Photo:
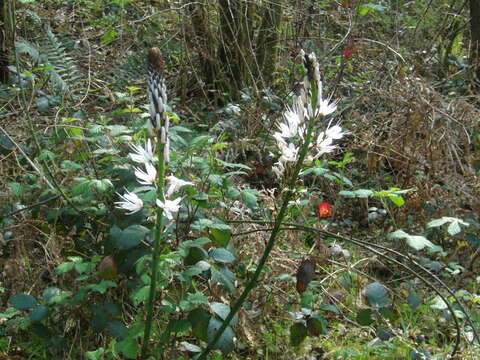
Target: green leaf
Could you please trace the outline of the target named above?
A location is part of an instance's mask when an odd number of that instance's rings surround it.
[[[216,248],[210,251],[210,256],[214,261],[222,263],[227,263],[229,264],[235,262],[235,258],[233,254],[229,251],[224,248]]]
[[[55,160],[56,156],[53,152],[43,149],[45,150],[42,150],[38,158],[42,161],[48,160],[53,161]]]
[[[189,266],[194,265],[200,261],[205,259],[209,256],[206,250],[200,247],[190,247],[188,253],[184,260],[184,264],[185,266]]]
[[[416,291],[412,289],[413,290],[410,290],[407,300],[407,302],[410,307],[410,308],[415,309],[421,304],[421,299],[417,292]]]
[[[13,182],[8,184],[10,190],[14,196],[20,196],[26,191],[27,187],[22,186],[20,183],[16,182]]]
[[[150,287],[151,286],[147,285],[145,286],[144,286],[132,293],[131,298],[135,306],[137,306],[141,303],[147,300],[149,295]]]
[[[293,346],[298,346],[304,341],[308,334],[308,330],[306,326],[302,323],[298,322],[293,324],[290,328],[290,344]]]
[[[177,333],[181,333],[186,332],[189,328],[190,330],[191,325],[190,321],[186,319],[175,319],[172,324],[172,332]]]
[[[374,321],[374,319],[372,317],[372,310],[370,309],[363,309],[357,312],[356,319],[357,323],[363,326],[367,326],[373,323]]]
[[[213,186],[219,188],[223,186],[223,182],[224,180],[222,176],[217,174],[210,174],[207,179],[208,182]]]
[[[191,352],[195,353],[199,353],[203,350],[198,346],[193,344],[185,341],[181,341],[183,342],[180,342],[180,346],[183,351]]]
[[[189,312],[188,319],[192,326],[192,330],[194,335],[199,339],[204,341],[208,341],[208,327],[211,316],[207,311],[202,308],[197,308]]]
[[[307,319],[307,326],[308,334],[311,336],[318,336],[323,334],[327,334],[327,322],[325,318],[320,314],[314,314],[314,315]]]
[[[101,42],[103,44],[107,44],[113,41],[117,38],[118,34],[118,32],[114,29],[108,29],[104,34],[102,37]]]
[[[206,218],[203,218],[196,221],[192,224],[191,228],[200,232],[204,232],[206,228],[213,229],[224,230],[222,231],[230,230],[230,226],[226,224],[222,223],[215,223],[215,222],[211,220]]]
[[[116,248],[120,250],[124,250],[129,249],[136,246],[140,244],[141,241],[145,239],[146,235],[151,231],[149,229],[141,225],[132,225],[123,230],[116,244]]]
[[[229,187],[227,191],[226,197],[230,199],[238,197],[240,195],[240,191],[232,187]]]
[[[441,226],[446,223],[450,221],[450,218],[448,217],[443,217],[439,219],[435,219],[429,222],[427,225],[428,228],[434,227],[438,227]]]
[[[423,236],[411,235],[407,233],[402,230],[398,230],[389,234],[388,234],[387,238],[400,239],[405,239],[408,245],[416,250],[421,250],[426,247],[432,248],[435,245]]]
[[[59,288],[55,287],[51,287],[44,289],[44,290],[42,294],[43,300],[48,303],[50,303],[51,299],[56,296],[60,295],[61,290]]]
[[[128,330],[124,324],[120,321],[118,320],[115,320],[108,322],[107,327],[110,332],[115,339],[120,340],[124,339],[128,332]]]
[[[230,307],[227,305],[222,303],[216,302],[212,302],[214,303],[210,303],[210,307],[213,313],[214,313],[219,316],[222,320],[225,320],[227,316],[228,316],[230,312]],[[235,314],[231,321],[229,325],[234,326],[238,325],[238,318],[237,314]]]
[[[57,266],[56,270],[55,268],[55,273],[59,275],[61,275],[70,271],[74,268],[75,264],[76,263],[70,262],[65,262]]]
[[[448,308],[447,304],[440,296],[436,296],[435,298],[430,301],[430,306],[432,309],[439,310],[444,310]]]
[[[454,236],[461,232],[461,229],[460,224],[464,226],[469,226],[470,224],[466,222],[461,219],[453,217],[441,217],[443,218],[433,220],[428,223],[427,227],[431,228],[432,227],[437,227],[441,226],[446,223],[450,223],[447,229],[447,232],[452,236]]]
[[[326,311],[328,311],[332,312],[336,314],[340,314],[341,312],[337,306],[336,305],[326,304],[321,304],[319,307],[319,309]]]
[[[367,15],[368,13],[376,11],[384,11],[386,8],[387,7],[382,5],[376,4],[360,4],[358,8],[359,15],[362,16],[362,17]]]
[[[48,314],[49,310],[49,308],[47,306],[43,305],[38,305],[36,306],[35,306],[31,312],[30,311],[29,317],[32,322],[39,322],[46,318]]]
[[[211,272],[211,280],[213,284],[221,283],[229,292],[233,293],[236,291],[234,283],[231,278],[226,275],[229,273],[223,270],[221,271],[216,270],[213,266],[210,270]]]
[[[214,344],[213,349],[219,349],[224,353],[228,353],[234,350],[234,344],[233,340],[234,336],[234,332],[230,326],[227,326],[222,334],[216,343]],[[207,333],[209,342],[212,341],[218,330],[222,326],[222,321],[221,321],[214,317],[211,317],[209,321]]]
[[[373,191],[368,189],[357,189],[359,190],[351,191],[343,190],[339,192],[339,195],[348,197],[361,198],[367,198],[373,195]]]
[[[187,311],[188,311],[197,306],[203,304],[207,304],[208,302],[208,297],[207,297],[203,294],[199,292],[188,295],[187,300],[183,300],[180,305],[181,309]]]
[[[389,300],[389,296],[385,286],[378,282],[375,282],[368,285],[365,291],[365,295],[370,305],[376,307],[383,307],[388,304]]]
[[[258,191],[256,190],[250,189],[247,189],[240,191],[241,197],[242,199],[245,203],[250,209],[254,209],[258,207],[257,198]]]
[[[456,221],[452,221],[449,226],[448,225],[447,232],[452,236],[454,236],[461,232],[461,228],[458,222]]]
[[[397,207],[401,207],[405,204],[405,200],[401,196],[397,196],[393,195],[395,196],[390,196],[389,198]]]
[[[397,312],[391,307],[382,307],[379,309],[379,313],[385,318],[393,322],[393,321],[397,320],[399,316]]]
[[[134,338],[127,337],[126,339],[122,341],[119,345],[121,344],[121,348],[120,352],[128,359],[137,359],[140,351],[140,348],[136,339]]]
[[[113,188],[113,185],[110,179],[103,179],[97,180],[99,179],[93,179],[92,181],[91,179],[91,184],[92,188],[96,189],[99,193],[103,193],[107,191],[108,189]]]
[[[212,228],[210,229],[211,231],[210,232],[213,238],[215,245],[225,247],[227,246],[229,242],[231,237],[231,233],[230,229],[226,230]]]
[[[94,351],[87,351],[86,354],[88,360],[100,360],[104,358],[103,355],[105,354],[105,350],[104,348],[100,348]]]
[[[37,305],[37,301],[33,296],[26,294],[23,293],[15,295],[10,299],[10,304],[15,308],[19,310],[27,310],[31,309]]]
[[[51,291],[51,296],[49,295],[47,302],[49,304],[61,304],[65,303],[68,298],[72,296],[73,293],[70,291],[63,291],[59,290],[56,294],[54,290]],[[45,297],[45,290],[44,292],[44,299]],[[55,288],[50,288],[52,289],[57,289]]]
[[[217,158],[216,161],[224,167],[235,168],[239,168],[249,171],[252,169],[248,166],[240,163],[232,163],[226,162],[222,160]]]
[[[86,288],[100,293],[103,294],[111,287],[117,287],[117,285],[115,282],[107,280],[104,280],[97,284],[90,284],[86,286]]]
[[[79,170],[83,168],[83,166],[82,165],[72,161],[68,160],[64,160],[61,164],[61,168],[67,170]]]

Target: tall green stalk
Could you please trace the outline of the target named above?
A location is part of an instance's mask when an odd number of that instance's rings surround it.
[[[156,220],[155,231],[154,248],[152,256],[151,271],[151,279],[149,293],[149,297],[146,305],[147,315],[144,333],[144,338],[142,348],[141,359],[145,359],[147,355],[148,347],[152,325],[153,319],[155,297],[156,297],[158,259],[161,251],[161,239],[164,231],[163,218],[163,209],[158,206],[156,210]],[[158,138],[157,145],[157,154],[159,162],[157,172],[157,198],[164,202],[164,197],[165,169],[166,169],[164,155],[164,146]]]
[[[257,283],[264,266],[275,243],[275,241],[280,230],[288,205],[293,193],[297,179],[308,150],[310,143],[314,125],[316,119],[314,118],[309,120],[307,132],[306,136],[293,172],[288,183],[288,188],[285,194],[283,202],[279,212],[275,220],[274,226],[267,244],[254,274],[251,280],[247,285],[228,315],[225,319],[213,338],[201,354],[197,360],[205,360],[208,353],[212,350],[226,328],[237,312],[238,312],[245,301],[248,295]]]
[[[168,118],[166,117],[165,108],[167,100],[166,92],[163,74],[164,65],[161,52],[158,48],[150,48],[148,55],[149,71],[150,75],[149,82],[150,110],[151,115],[150,124],[151,133],[156,135],[156,150],[158,159],[157,174],[157,200],[165,202],[164,192],[166,168],[168,161]],[[141,355],[141,359],[145,359],[147,355],[154,314],[154,306],[157,290],[157,279],[159,256],[161,252],[161,242],[164,232],[164,223],[163,208],[158,205],[155,212],[156,214],[155,235],[151,266],[151,279],[149,293],[149,297],[146,306],[147,314]]]

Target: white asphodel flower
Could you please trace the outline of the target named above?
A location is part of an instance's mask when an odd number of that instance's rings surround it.
[[[321,132],[323,133],[320,133],[317,139],[316,145],[316,149],[318,152],[316,156],[317,157],[323,154],[332,152],[336,147],[336,145],[333,145],[333,139],[327,136],[326,136],[325,132]]]
[[[192,182],[186,181],[178,178],[173,175],[171,175],[166,177],[166,179],[169,184],[168,191],[167,189],[166,195],[167,199],[169,197],[179,189],[184,186],[188,185],[192,186],[195,184]]]
[[[342,131],[342,128],[338,125],[333,125],[335,126],[330,127],[325,131],[325,135],[330,138],[336,140],[341,139],[343,136],[347,134],[347,132]]]
[[[331,101],[331,97],[326,99],[321,99],[318,103],[318,108],[316,109],[316,113],[317,115],[326,116],[336,111],[338,102],[337,100]]]
[[[279,160],[281,162],[292,162],[296,161],[299,149],[292,143],[291,143],[287,146],[285,146],[281,148],[282,152],[282,154]]]
[[[282,162],[278,161],[279,162],[276,162],[272,168],[272,170],[274,173],[279,179],[282,178],[283,175],[285,171],[285,168]]]
[[[157,171],[154,165],[148,162],[146,164],[145,162],[146,171],[144,171],[138,168],[135,168],[135,175],[140,184],[146,185],[150,185],[155,184],[156,180]]]
[[[173,218],[173,213],[177,212],[180,208],[180,203],[182,199],[183,198],[176,198],[178,199],[171,200],[167,200],[167,199],[163,202],[157,198],[156,202],[157,206],[158,206],[163,209],[165,216],[170,220],[174,219]]]
[[[152,145],[152,143],[150,139],[148,139],[144,147],[143,147],[139,145],[135,145],[131,144],[130,146],[133,151],[134,152],[129,154],[130,157],[134,162],[146,164],[147,163],[154,163],[155,158],[154,153],[154,149]]]
[[[135,193],[127,191],[124,195],[122,195],[117,193],[123,201],[121,201],[115,202],[117,208],[121,208],[126,210],[129,211],[129,215],[139,211],[143,208],[143,202]]]
[[[282,135],[280,132],[275,132],[273,135],[273,137],[276,141],[279,148],[282,149],[282,148],[287,146],[287,144]]]

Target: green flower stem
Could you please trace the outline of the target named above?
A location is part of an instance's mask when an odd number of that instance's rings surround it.
[[[275,243],[276,238],[281,228],[282,222],[284,217],[296,183],[301,168],[309,147],[315,121],[315,119],[311,119],[309,122],[307,133],[292,175],[291,176],[288,183],[288,188],[285,194],[283,202],[279,212],[275,220],[274,226],[267,244],[253,276],[229,313],[216,333],[214,337],[196,360],[205,360],[207,355],[213,348],[234,316],[240,309],[250,292],[256,285],[264,266]]]
[[[151,281],[148,301],[146,305],[147,315],[144,333],[144,337],[141,354],[141,359],[146,359],[149,343],[154,311],[154,305],[156,294],[158,261],[161,250],[161,246],[160,246],[162,235],[164,231],[163,220],[163,210],[161,207],[157,207],[156,212],[156,220],[155,231],[154,248],[152,257],[151,272]],[[166,166],[164,156],[164,147],[165,145],[160,142],[160,138],[158,136],[157,147],[157,155],[159,160],[157,172],[157,198],[164,203],[164,189]]]

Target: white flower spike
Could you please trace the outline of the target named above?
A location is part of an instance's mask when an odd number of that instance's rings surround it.
[[[129,154],[130,157],[134,162],[146,164],[147,163],[154,163],[155,158],[154,155],[154,149],[152,145],[152,143],[150,139],[149,138],[145,144],[145,148],[139,145],[135,145],[131,144],[130,146],[133,151],[134,152]]]
[[[326,98],[328,99],[321,99],[319,102],[318,107],[316,110],[317,115],[326,116],[336,111],[338,102],[337,100],[333,101],[329,101],[332,99],[330,98]]]
[[[166,195],[167,199],[169,197],[179,189],[184,186],[188,185],[192,186],[195,184],[192,182],[186,181],[178,178],[173,175],[171,175],[166,177],[167,182],[170,184],[167,191]]]
[[[138,168],[135,168],[135,176],[136,176],[139,183],[143,185],[150,185],[155,184],[156,180],[157,171],[154,165],[148,162],[146,164],[145,162],[146,172]]]
[[[141,210],[143,207],[143,201],[134,193],[127,190],[126,194],[122,195],[117,193],[123,201],[121,201],[115,202],[117,208],[120,208],[129,211],[128,215],[130,215]]]
[[[160,201],[162,200],[157,199],[156,202],[157,206],[158,206],[163,209],[165,216],[171,221],[173,218],[173,213],[178,212],[180,208],[180,203],[182,199],[183,198],[176,198],[178,199],[170,200],[165,200],[165,202]]]

